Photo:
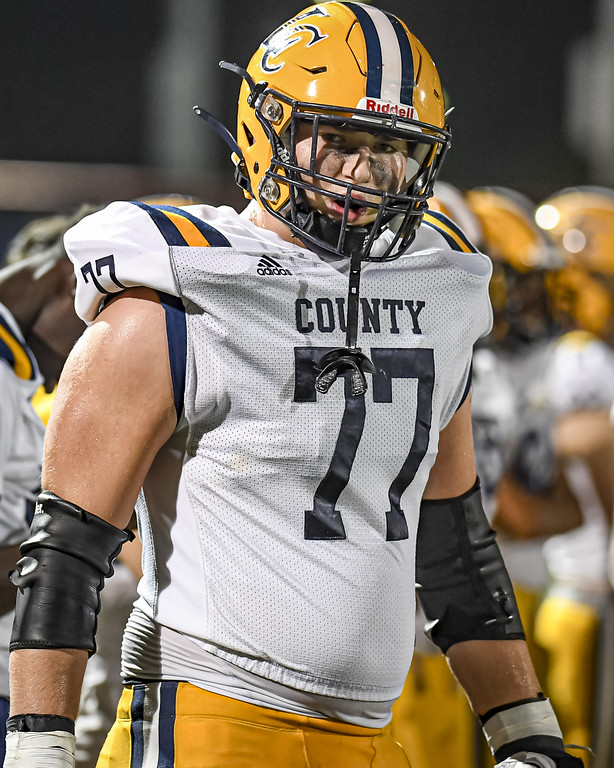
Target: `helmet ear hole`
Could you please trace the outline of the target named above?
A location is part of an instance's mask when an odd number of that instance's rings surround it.
[[[254,136],[253,135],[246,124],[242,122],[242,128],[244,132],[249,146],[253,146],[255,142]]]

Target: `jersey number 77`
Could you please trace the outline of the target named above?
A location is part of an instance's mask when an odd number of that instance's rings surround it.
[[[372,379],[373,402],[392,403],[392,378],[413,378],[418,380],[416,417],[412,443],[408,454],[388,490],[388,509],[386,513],[386,541],[396,541],[408,538],[407,522],[400,504],[401,496],[412,481],[427,451],[432,417],[432,402],[434,383],[434,350],[419,348],[371,348],[371,359],[376,369]],[[347,378],[345,383],[345,407],[334,451],[328,470],[319,485],[314,496],[312,509],[305,511],[304,539],[317,540],[346,539],[346,533],[341,514],[335,506],[348,481],[364,427],[366,411],[364,396],[352,396]],[[317,365],[322,356],[333,349],[328,347],[295,347],[295,379],[294,402],[316,402],[315,382],[318,372]]]

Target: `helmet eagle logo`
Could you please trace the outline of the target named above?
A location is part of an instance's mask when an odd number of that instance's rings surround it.
[[[260,65],[263,71],[270,73],[279,72],[286,63],[282,61],[277,63],[272,60],[291,47],[304,40],[305,34],[309,36],[304,47],[309,48],[329,37],[320,30],[315,24],[307,23],[301,23],[304,19],[313,16],[328,16],[329,14],[317,8],[294,18],[271,34],[263,43],[264,51]]]

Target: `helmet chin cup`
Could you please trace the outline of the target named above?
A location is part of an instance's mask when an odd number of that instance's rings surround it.
[[[357,349],[345,348],[338,348],[327,353],[320,359],[319,366],[320,372],[316,379],[315,388],[319,393],[326,393],[339,376],[349,371],[351,392],[353,396],[364,395],[368,388],[365,373],[375,373],[375,367],[369,358],[363,353]]]

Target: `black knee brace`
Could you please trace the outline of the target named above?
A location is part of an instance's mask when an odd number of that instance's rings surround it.
[[[460,497],[442,500],[426,500],[422,501],[417,537],[416,566],[416,590],[427,619],[426,634],[445,652],[455,643],[469,640],[508,639],[523,639],[524,634],[511,583],[492,530],[482,507],[479,480],[474,487]]]
[[[129,531],[122,531],[104,520],[49,492],[43,491],[39,496],[29,539],[20,546],[22,557],[10,578],[18,588],[16,612],[9,650],[28,648],[75,648],[95,652],[95,637],[100,601],[99,593],[104,585],[104,579],[113,573],[112,563],[119,553],[124,542],[135,536]]]

